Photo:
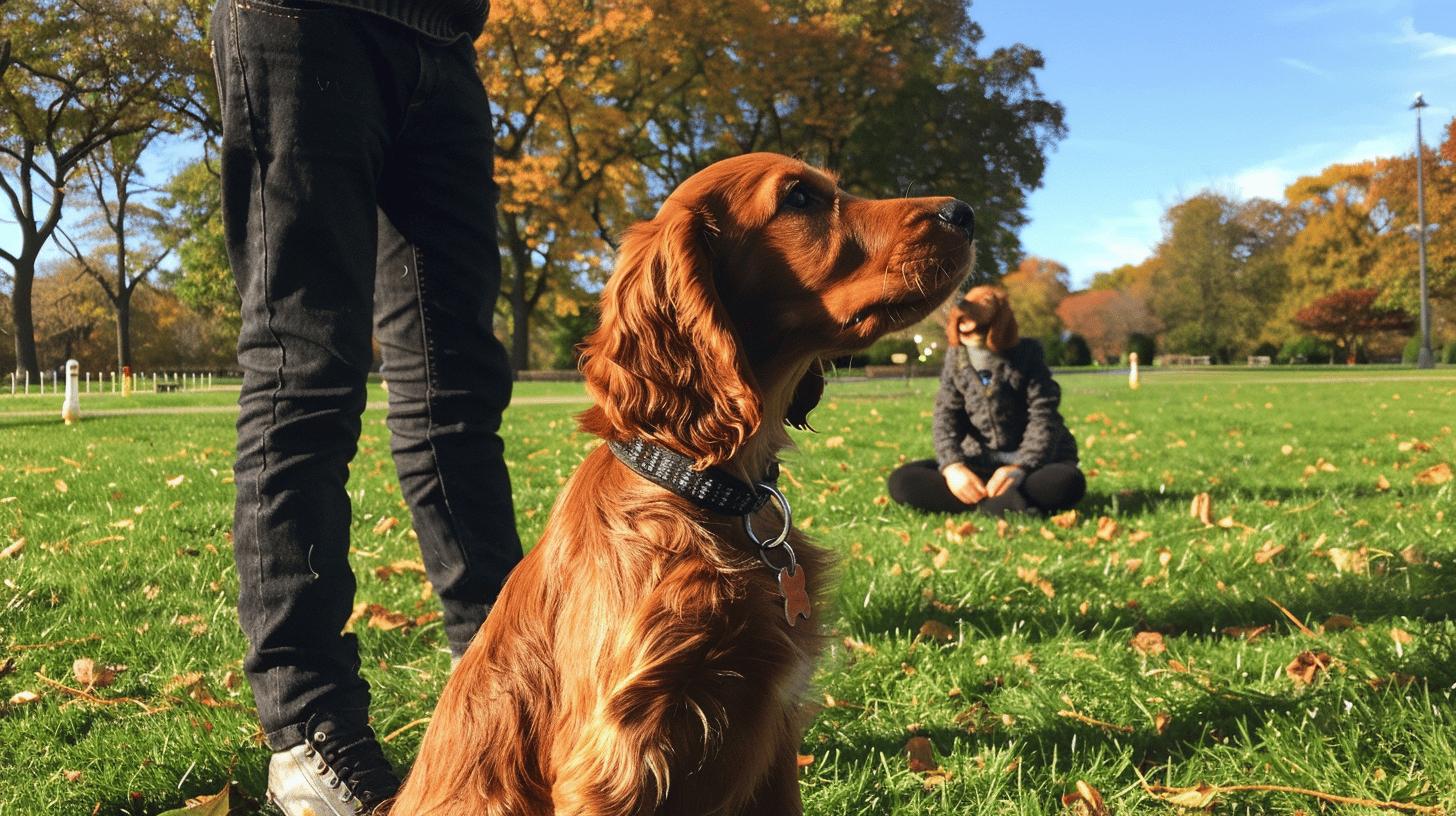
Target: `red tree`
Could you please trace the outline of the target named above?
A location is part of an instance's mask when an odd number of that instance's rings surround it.
[[[1318,299],[1297,313],[1294,319],[1297,324],[1312,332],[1331,337],[1338,347],[1345,349],[1348,363],[1354,364],[1361,341],[1370,334],[1391,331],[1411,331],[1415,320],[1401,309],[1375,306],[1381,291],[1374,289],[1348,289],[1334,292]]]

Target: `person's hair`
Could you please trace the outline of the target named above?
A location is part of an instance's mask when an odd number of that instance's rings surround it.
[[[978,286],[967,292],[963,299],[952,307],[947,317],[946,332],[948,346],[960,346],[959,325],[962,318],[969,318],[977,322],[977,331],[985,334],[987,347],[997,353],[1005,352],[1016,346],[1019,341],[1019,329],[1006,292],[1000,288],[989,286]]]

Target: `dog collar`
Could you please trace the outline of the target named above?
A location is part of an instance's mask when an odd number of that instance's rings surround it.
[[[747,516],[762,508],[772,495],[767,491],[746,483],[718,467],[709,467],[700,471],[693,469],[693,460],[659,445],[639,439],[628,442],[608,441],[608,446],[616,457],[639,475],[708,511],[729,516]],[[777,483],[778,465],[776,461],[771,464],[764,482],[771,485]]]

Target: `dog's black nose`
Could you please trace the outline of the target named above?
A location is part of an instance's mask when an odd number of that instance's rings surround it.
[[[974,238],[974,212],[970,205],[962,201],[955,199],[942,206],[937,214],[940,219],[964,232],[969,240]]]

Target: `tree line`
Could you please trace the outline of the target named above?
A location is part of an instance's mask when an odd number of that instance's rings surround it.
[[[1004,280],[1028,335],[1055,342],[1071,334],[1084,339],[1094,360],[1115,360],[1143,340],[1166,352],[1212,357],[1223,362],[1241,361],[1246,354],[1280,359],[1341,362],[1414,355],[1418,297],[1416,156],[1411,154],[1331,166],[1288,185],[1282,202],[1256,198],[1245,200],[1211,189],[1171,205],[1163,214],[1163,235],[1147,259],[1094,275],[1086,291],[1070,292],[1068,268],[1050,259],[1025,257]],[[1456,121],[1443,127],[1439,143],[1424,150],[1426,220],[1444,226],[1428,232],[1427,263],[1435,350],[1456,358]]]
[[[863,195],[947,194],[977,203],[977,277],[989,281],[1020,258],[1026,196],[1042,182],[1048,153],[1065,134],[1063,107],[1043,94],[1035,81],[1044,57],[1024,44],[986,51],[982,31],[961,0],[618,1],[496,0],[486,34],[476,43],[480,77],[492,101],[504,283],[497,323],[518,368],[570,363],[573,344],[591,327],[594,296],[610,270],[616,237],[630,222],[650,216],[667,191],[697,170],[722,157],[760,149],[785,153],[837,170],[844,188]],[[189,0],[10,0],[0,3],[0,192],[20,237],[0,247],[0,313],[10,337],[0,363],[36,372],[68,357],[111,348],[115,366],[135,364],[137,354],[171,353],[202,361],[229,360],[237,323],[237,297],[226,262],[213,150],[219,129],[207,40],[208,2]],[[153,184],[147,175],[162,150],[192,154],[169,178]]]

